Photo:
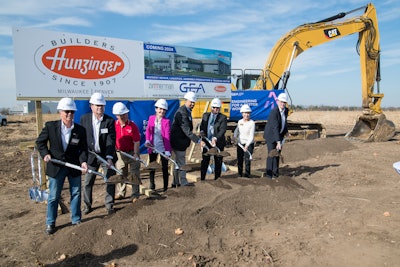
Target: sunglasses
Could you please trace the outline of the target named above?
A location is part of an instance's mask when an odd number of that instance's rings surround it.
[[[64,113],[68,114],[69,113],[73,114],[76,112],[72,110],[64,110]]]
[[[212,107],[212,109],[220,109],[220,107]]]

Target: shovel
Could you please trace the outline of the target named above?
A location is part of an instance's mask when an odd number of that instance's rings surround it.
[[[32,171],[33,187],[29,188],[29,193],[30,199],[36,202],[42,202],[47,200],[48,198],[48,191],[46,190],[41,190],[40,188],[42,185],[41,161],[41,159],[39,155],[36,150],[35,148],[31,155],[31,167]],[[36,172],[35,163],[35,158],[37,158],[37,170]]]
[[[77,165],[71,163],[60,161],[62,160],[54,159],[53,158],[49,160],[52,162],[61,165],[78,170],[82,171],[85,169]],[[88,168],[87,172],[90,173],[103,177],[104,181],[107,182],[108,178],[107,179],[106,175],[96,171],[89,169]]]
[[[88,151],[91,153],[100,161],[108,167],[115,171],[117,174],[122,175],[122,171],[118,170],[115,166],[109,164],[108,161],[103,158],[99,155],[93,151]]]
[[[250,151],[246,150],[246,151],[245,150],[244,146],[241,144],[239,143],[237,144],[243,151],[248,153],[249,157],[249,160],[252,160],[252,153],[251,155]]]
[[[211,140],[210,140],[205,136],[203,131],[201,131],[200,135],[204,142],[205,142],[207,151],[206,154],[212,156],[222,157],[226,157],[230,156],[230,153],[226,151],[221,151],[217,146],[213,146],[210,144],[212,144]]]
[[[280,150],[276,149],[271,150],[268,154],[268,157],[280,157],[280,158],[282,162],[283,163],[284,163],[284,159],[282,154],[281,153],[283,145],[285,142],[285,137],[282,141],[281,148]]]
[[[164,153],[158,150],[154,147],[150,145],[149,148],[151,149],[158,154],[163,157],[170,161],[174,164],[176,170],[189,171],[193,170],[192,169],[190,166],[186,165],[184,165],[180,167],[179,166],[171,157],[169,157]]]
[[[146,169],[151,170],[155,170],[160,169],[160,165],[154,162],[148,164],[139,158],[132,155],[126,152],[118,150],[118,152],[127,157],[136,161],[138,161],[144,165]]]

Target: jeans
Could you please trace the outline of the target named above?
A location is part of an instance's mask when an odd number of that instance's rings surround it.
[[[81,176],[73,177],[69,176],[69,169],[63,166],[55,177],[49,177],[49,194],[48,199],[47,210],[46,225],[55,225],[58,209],[58,205],[60,200],[65,178],[68,177],[69,184],[70,198],[71,219],[72,225],[81,221]]]

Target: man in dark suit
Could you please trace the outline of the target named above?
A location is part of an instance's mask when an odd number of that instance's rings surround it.
[[[178,166],[181,167],[186,164],[186,149],[190,146],[190,142],[192,141],[199,144],[200,138],[193,133],[193,124],[192,119],[191,112],[195,105],[196,100],[196,96],[194,92],[187,92],[184,97],[186,100],[185,104],[183,105],[176,111],[171,128],[171,132],[170,136],[171,140],[171,145],[175,156],[175,160]],[[182,185],[192,185],[187,182],[186,175],[186,171],[182,170],[178,170],[174,169],[174,179],[172,185],[173,188]]]
[[[91,153],[89,153],[88,161],[89,169],[97,171],[101,165],[108,178],[116,173],[109,167],[113,166],[117,159],[115,147],[116,137],[114,119],[104,113],[106,102],[104,96],[100,93],[94,93],[91,97],[89,101],[92,112],[81,116],[80,124],[85,127],[87,135],[87,140],[89,151],[93,151],[101,157],[108,161],[108,165],[103,164]],[[92,210],[92,196],[93,186],[95,182],[96,175],[92,173],[88,173],[85,175],[84,188],[84,201],[85,207],[83,211],[84,214],[89,214]],[[109,215],[115,212],[113,206],[114,206],[115,184],[106,184],[105,207]]]
[[[279,177],[279,164],[280,156],[270,156],[270,152],[275,149],[279,152],[282,148],[282,142],[284,138],[288,133],[287,123],[288,109],[286,108],[287,98],[287,93],[281,93],[277,99],[277,106],[272,109],[269,115],[268,121],[265,127],[264,132],[264,138],[266,141],[268,152],[266,163],[266,174],[268,178]]]
[[[211,145],[207,140],[203,140],[201,144],[203,150],[201,165],[201,180],[205,180],[205,179],[210,161],[210,155],[207,154],[208,150],[209,149],[216,146],[220,151],[223,151],[226,143],[225,137],[225,133],[227,128],[227,118],[224,114],[220,113],[221,106],[221,102],[219,98],[214,98],[211,102],[211,112],[207,112],[203,114],[202,120],[200,126],[200,131],[211,141]],[[221,176],[221,172],[223,160],[223,156],[214,156],[214,164],[215,168],[214,173],[215,174],[214,179],[217,180]]]
[[[47,206],[46,229],[46,233],[50,235],[54,233],[58,209],[58,205],[66,176],[68,177],[71,199],[70,203],[72,224],[76,225],[81,223],[81,175],[88,170],[87,159],[88,153],[87,149],[86,132],[84,128],[78,124],[74,124],[74,113],[77,109],[74,101],[70,98],[62,98],[59,102],[57,108],[60,114],[60,120],[47,122],[36,140],[36,145],[41,156],[46,163],[46,173],[49,183],[49,193]],[[50,159],[56,159],[76,165],[81,166],[82,171],[53,163]]]

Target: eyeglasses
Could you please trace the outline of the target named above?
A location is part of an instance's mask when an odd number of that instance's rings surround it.
[[[68,114],[69,113],[73,114],[76,112],[72,110],[64,110],[64,113]]]
[[[220,109],[220,107],[212,107],[212,109]]]

